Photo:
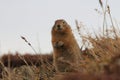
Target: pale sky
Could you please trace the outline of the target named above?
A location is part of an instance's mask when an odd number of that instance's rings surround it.
[[[55,20],[60,19],[64,19],[71,25],[72,29],[75,29],[75,22],[76,18],[79,22],[83,22],[86,26],[90,28],[94,26],[97,27],[97,26],[101,26],[102,22],[102,16],[97,13],[94,9],[98,8],[101,12],[101,9],[98,0],[0,0],[0,54],[7,53],[8,51],[13,52],[17,51],[21,53],[29,52],[34,53],[32,49],[19,37],[21,36],[25,36],[31,43],[36,50],[37,52],[39,47],[40,47],[42,53],[48,53],[52,51],[51,38],[51,30]],[[120,19],[120,9],[119,11],[120,5],[120,0],[108,0],[108,2],[110,6],[113,18],[117,20],[119,23]],[[105,4],[105,0],[101,0],[104,1]]]

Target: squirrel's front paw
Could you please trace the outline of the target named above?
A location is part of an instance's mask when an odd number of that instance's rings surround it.
[[[54,47],[57,48],[63,47],[64,43],[63,41],[58,41],[54,43]]]

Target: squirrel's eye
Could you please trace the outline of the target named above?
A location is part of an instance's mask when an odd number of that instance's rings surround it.
[[[63,21],[63,24],[65,24],[65,21]]]

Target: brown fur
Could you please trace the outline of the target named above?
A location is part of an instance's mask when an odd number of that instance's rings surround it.
[[[54,64],[57,71],[63,72],[66,71],[70,72],[75,70],[76,69],[77,69],[81,55],[80,54],[80,49],[77,43],[77,41],[76,41],[71,29],[71,27],[69,26],[65,20],[61,19],[60,20],[56,20],[54,25],[52,29],[52,43],[54,52],[53,55]]]

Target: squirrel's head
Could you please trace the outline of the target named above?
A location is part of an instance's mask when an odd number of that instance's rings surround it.
[[[53,30],[57,32],[66,32],[64,31],[68,30],[69,27],[70,29],[70,27],[65,20],[61,19],[57,20],[56,19],[54,26],[53,25]]]

